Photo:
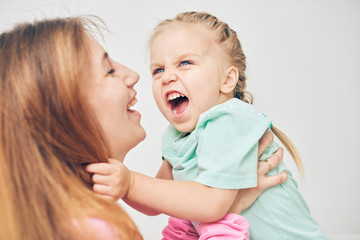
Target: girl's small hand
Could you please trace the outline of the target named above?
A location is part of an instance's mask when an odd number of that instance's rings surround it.
[[[93,191],[101,196],[105,198],[117,200],[126,196],[129,190],[131,179],[131,172],[121,161],[114,159],[110,158],[108,163],[97,163],[89,164],[86,168],[87,172],[93,173],[92,179],[93,183]]]
[[[240,189],[229,211],[231,213],[235,213],[240,214],[244,210],[250,206],[261,194],[265,190],[270,187],[277,185],[284,182],[287,178],[287,174],[288,173],[284,172],[278,175],[270,176],[266,176],[266,173],[272,168],[273,168],[279,164],[283,156],[283,149],[279,148],[277,152],[272,156],[265,161],[258,162],[258,186],[253,188],[244,189]],[[273,135],[270,131],[260,139],[259,144],[258,158],[269,145],[273,139]]]

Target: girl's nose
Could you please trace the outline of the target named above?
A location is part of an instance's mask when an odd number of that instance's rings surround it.
[[[167,84],[168,84],[173,81],[175,81],[179,78],[178,77],[175,73],[171,71],[171,72],[166,73],[165,71],[162,77],[162,83],[166,85]]]

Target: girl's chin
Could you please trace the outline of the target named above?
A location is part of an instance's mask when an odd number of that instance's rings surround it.
[[[186,123],[173,123],[175,122],[171,123],[171,125],[175,127],[178,131],[188,133],[186,132],[191,132],[195,129],[196,125],[197,124],[192,124],[188,122]]]

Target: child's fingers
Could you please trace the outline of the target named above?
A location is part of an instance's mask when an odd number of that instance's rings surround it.
[[[95,174],[92,176],[92,180],[94,184],[108,185],[110,183],[111,179],[111,175],[105,175]]]
[[[93,191],[98,194],[101,195],[113,196],[112,195],[111,192],[112,194],[111,188],[108,187],[108,186],[100,184],[94,184],[93,187]]]
[[[109,175],[113,173],[113,168],[112,170],[111,164],[107,163],[94,163],[92,164],[88,164],[86,167],[86,171],[90,172],[91,173],[95,173],[103,175]]]
[[[100,197],[106,200],[109,200],[114,201],[116,200],[112,197],[107,195],[99,195]]]
[[[268,131],[270,132],[268,132],[264,135],[262,137],[259,141],[258,148],[258,159],[260,156],[264,151],[271,143],[272,142],[274,137],[272,132]]]
[[[110,164],[120,165],[123,164],[120,160],[115,159],[111,158],[108,159]]]

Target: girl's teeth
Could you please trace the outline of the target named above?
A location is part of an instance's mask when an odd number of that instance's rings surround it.
[[[169,93],[168,100],[168,101],[171,100],[175,99],[181,96],[182,97],[184,97],[184,95],[177,93],[171,93],[170,95]]]
[[[175,109],[173,109],[173,114],[177,114],[177,110]]]

